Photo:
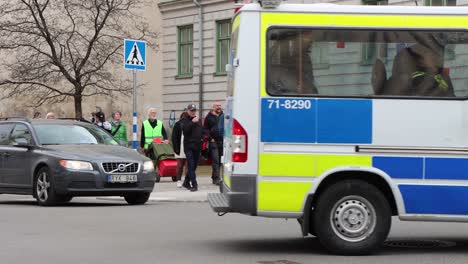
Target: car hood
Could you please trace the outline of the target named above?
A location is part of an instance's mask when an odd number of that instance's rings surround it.
[[[95,145],[50,145],[45,147],[45,148],[53,151],[63,159],[71,159],[91,161],[107,161],[111,162],[116,161],[128,161],[141,162],[151,160],[137,152],[131,149],[125,147],[108,145],[97,144]]]

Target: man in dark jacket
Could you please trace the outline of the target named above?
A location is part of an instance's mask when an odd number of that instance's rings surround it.
[[[220,132],[220,120],[222,113],[221,103],[217,102],[214,103],[211,111],[207,115],[204,121],[204,127],[205,131],[209,134],[209,151],[212,162],[212,183],[216,185],[220,185],[220,159],[222,155],[223,147],[223,135],[221,130]]]
[[[184,150],[188,164],[188,175],[190,180],[191,186],[190,192],[191,191],[193,192],[198,190],[198,185],[196,179],[196,170],[201,150],[202,142],[202,127],[199,119],[196,115],[197,110],[195,104],[191,104],[187,106],[188,118],[182,119],[182,126],[184,138]]]

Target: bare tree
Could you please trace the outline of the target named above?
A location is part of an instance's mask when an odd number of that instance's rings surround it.
[[[146,7],[148,3],[143,0],[17,0],[13,1],[0,1],[0,49],[6,56],[0,65],[7,74],[5,79],[0,79],[3,98],[15,98],[27,96],[30,106],[35,107],[45,104],[58,103],[73,99],[76,118],[82,118],[82,102],[84,98],[96,95],[130,94],[131,88],[129,80],[116,73],[115,69],[122,69],[123,56],[123,39],[127,38],[146,39],[150,45],[155,48],[156,34],[150,30],[147,22],[136,11]]]

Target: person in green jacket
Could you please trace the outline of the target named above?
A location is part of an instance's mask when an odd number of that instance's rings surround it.
[[[128,145],[127,132],[126,126],[124,122],[122,120],[121,122],[122,112],[118,111],[113,113],[112,114],[113,121],[111,123],[112,128],[111,133],[118,142],[125,145]]]

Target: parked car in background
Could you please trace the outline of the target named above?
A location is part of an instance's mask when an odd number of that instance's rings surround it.
[[[152,161],[146,157],[130,149],[120,146],[109,134],[98,127],[88,123],[71,120],[47,120],[7,119],[0,121],[0,194],[29,194],[36,198],[40,205],[52,205],[69,201],[75,196],[122,196],[130,204],[143,204],[147,202],[155,184],[155,173]]]

